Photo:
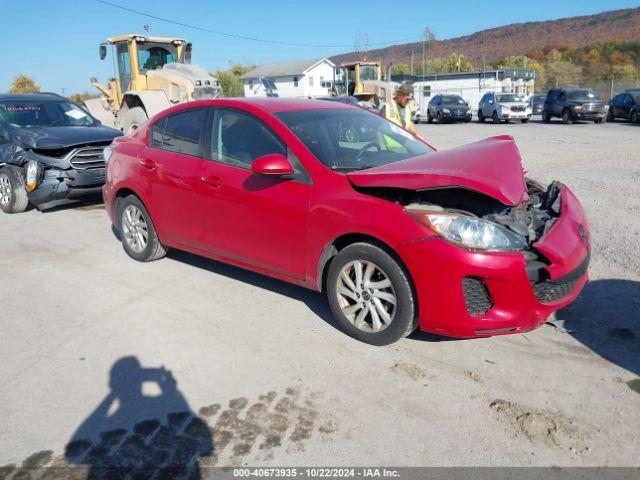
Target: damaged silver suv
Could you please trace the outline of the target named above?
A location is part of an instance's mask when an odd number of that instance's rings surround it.
[[[36,94],[0,94],[0,209],[6,213],[22,213],[30,203],[41,210],[76,201],[85,195],[100,194],[105,180],[105,166],[103,150],[115,137],[122,136],[121,132],[104,126],[82,108],[63,97],[52,93]]]

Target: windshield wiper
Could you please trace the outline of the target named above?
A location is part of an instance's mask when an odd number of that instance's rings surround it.
[[[375,165],[367,165],[363,166],[331,166],[330,168],[333,170],[339,171],[348,170],[362,170],[375,167],[373,166]]]

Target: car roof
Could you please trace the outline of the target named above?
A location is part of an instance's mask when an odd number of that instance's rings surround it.
[[[0,101],[29,101],[48,100],[52,100],[67,101],[67,99],[55,93],[36,93],[34,94],[0,94]]]
[[[203,100],[191,103],[195,104],[211,106],[222,105],[229,106],[234,104],[239,106],[246,105],[252,105],[271,113],[287,111],[304,110],[335,109],[359,109],[359,107],[342,102],[329,102],[325,100],[307,99],[275,98],[264,98],[232,98]]]

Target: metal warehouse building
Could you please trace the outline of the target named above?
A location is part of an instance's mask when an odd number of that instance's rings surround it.
[[[536,76],[536,72],[532,70],[503,69],[497,70],[466,72],[458,72],[399,78],[393,77],[394,81],[414,81],[414,100],[421,115],[426,115],[426,109],[431,98],[439,94],[456,94],[461,96],[475,112],[483,95],[488,92],[495,92],[514,93],[520,96],[525,97],[534,93],[534,84]]]

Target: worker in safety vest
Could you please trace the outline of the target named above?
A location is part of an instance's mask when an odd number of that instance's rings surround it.
[[[409,83],[404,83],[397,87],[394,97],[391,102],[384,104],[381,109],[381,114],[394,123],[417,135],[417,131],[411,117],[411,110],[409,105],[413,92],[413,86]]]

